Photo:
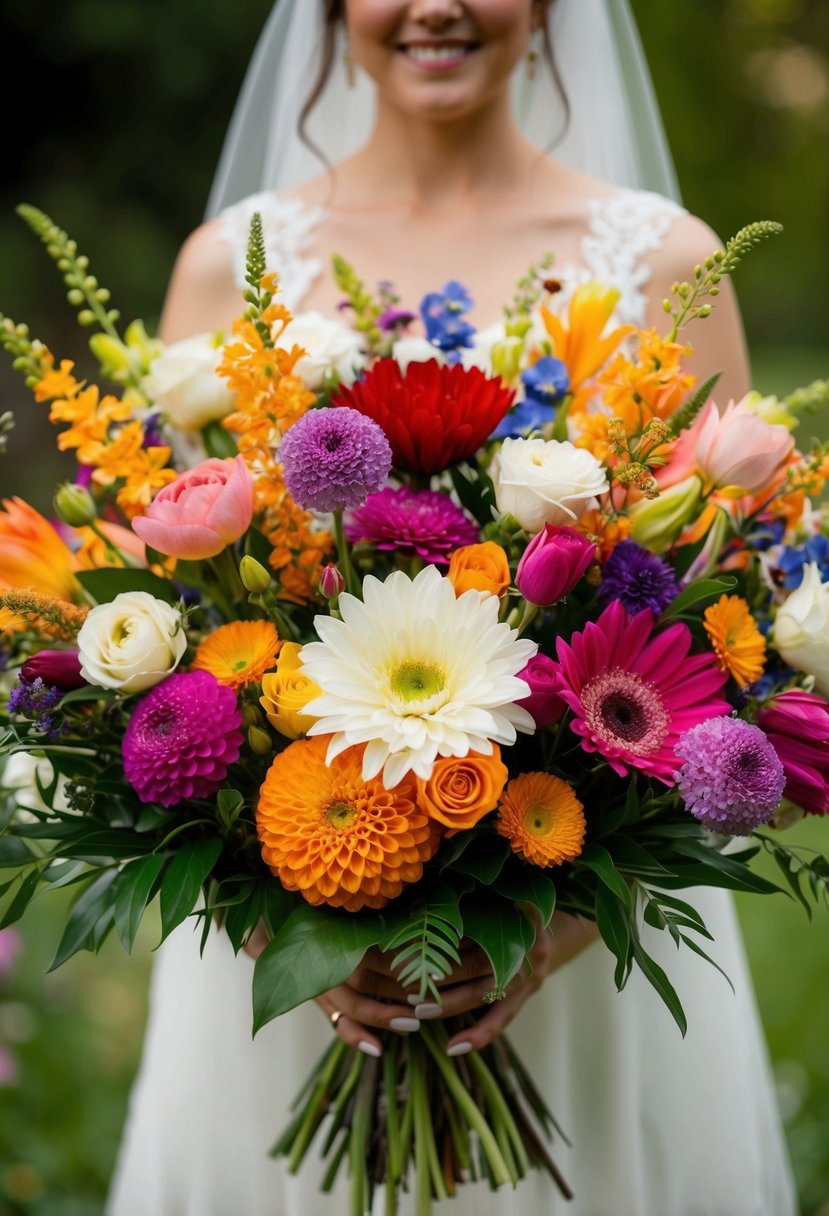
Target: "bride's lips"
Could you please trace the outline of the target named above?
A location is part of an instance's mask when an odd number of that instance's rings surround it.
[[[409,62],[426,71],[437,72],[451,70],[463,64],[478,48],[479,44],[471,41],[450,39],[438,41],[412,41],[399,44],[398,49]]]

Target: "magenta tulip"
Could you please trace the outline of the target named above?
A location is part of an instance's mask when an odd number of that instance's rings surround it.
[[[758,715],[758,724],[767,735],[783,766],[786,778],[784,797],[808,813],[829,815],[829,704],[820,696],[797,689],[790,689],[772,698]]]
[[[30,682],[40,677],[45,685],[56,687],[64,692],[82,687],[88,682],[81,676],[81,664],[77,650],[63,649],[44,649],[30,656],[21,667],[21,677]]]
[[[518,564],[516,575],[516,586],[527,601],[540,606],[548,606],[554,604],[570,591],[582,577],[595,558],[596,546],[582,533],[568,526],[547,524],[532,538]]]

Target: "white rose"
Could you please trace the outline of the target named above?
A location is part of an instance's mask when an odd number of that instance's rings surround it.
[[[129,693],[142,691],[155,685],[171,673],[181,660],[187,645],[181,615],[177,609],[145,592],[136,591],[118,594],[112,602],[99,605],[91,610],[79,632],[77,639],[83,677],[92,684]]]
[[[183,431],[199,430],[210,422],[226,416],[234,407],[235,397],[224,378],[218,375],[217,368],[222,358],[222,349],[215,334],[204,333],[166,346],[162,353],[152,362],[149,373],[143,378],[142,387],[154,404],[164,412],[173,426]]]
[[[548,523],[556,525],[570,525],[587,510],[597,506],[596,496],[609,489],[604,467],[589,451],[575,447],[571,442],[539,439],[506,438],[494,457],[490,468],[498,511],[511,514],[530,535],[537,533]]]
[[[424,362],[435,358],[441,365],[446,361],[443,352],[424,337],[413,335],[398,340],[393,345],[391,355],[397,362],[404,373],[411,362]]]
[[[312,391],[321,388],[326,374],[336,374],[342,384],[352,385],[357,372],[365,361],[361,346],[361,336],[346,323],[328,318],[318,311],[311,311],[294,317],[280,337],[280,345],[289,348],[294,345],[304,348],[307,353],[296,363],[295,372]]]
[[[814,562],[804,566],[802,582],[778,609],[773,628],[773,643],[785,662],[808,675],[814,676],[816,692],[829,697],[829,583],[821,583],[819,565]]]

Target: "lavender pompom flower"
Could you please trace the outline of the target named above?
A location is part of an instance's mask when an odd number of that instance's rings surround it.
[[[350,407],[312,409],[296,421],[286,434],[279,449],[279,458],[283,467],[286,487],[296,503],[306,511],[333,512],[360,506],[369,494],[383,487],[391,467],[392,453],[388,440],[379,424]]]
[[[446,494],[435,491],[416,491],[406,487],[398,489],[387,487],[378,493],[370,495],[362,506],[349,515],[344,522],[346,537],[352,545],[365,538],[381,550],[392,550],[404,556],[417,556],[430,563],[448,565],[452,552],[460,547],[476,543],[479,539],[479,528]]]
[[[675,574],[669,563],[646,548],[631,540],[623,540],[616,547],[602,569],[602,581],[599,592],[603,600],[620,600],[631,614],[648,608],[657,616],[669,605],[679,592]]]
[[[122,757],[125,776],[142,802],[155,802],[171,807],[185,799],[207,797],[219,789],[227,774],[228,767],[238,759],[243,739],[241,715],[234,692],[203,669],[175,674],[158,684],[138,702],[126,729],[122,744]]]
[[[770,820],[780,804],[786,781],[784,769],[774,748],[761,728],[738,718],[716,717],[702,722],[685,732],[676,744],[675,753],[685,762],[675,776],[678,788],[688,810],[710,830],[717,833],[742,836]]]

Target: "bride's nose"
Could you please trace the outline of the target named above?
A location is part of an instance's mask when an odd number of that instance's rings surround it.
[[[451,22],[459,20],[463,15],[463,4],[456,0],[413,0],[409,9],[409,16],[411,20],[420,22],[434,29],[439,29]]]

